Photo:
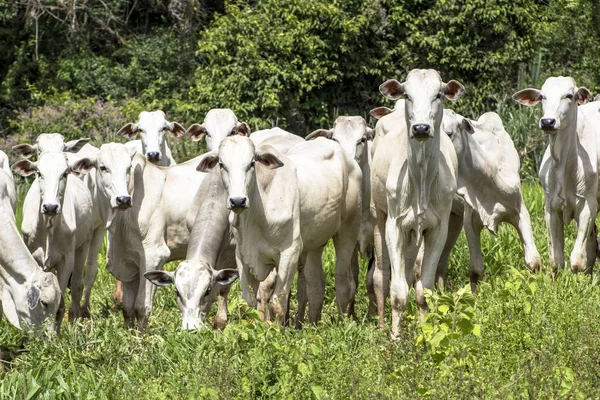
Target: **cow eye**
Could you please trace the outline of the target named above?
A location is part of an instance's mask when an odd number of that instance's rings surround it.
[[[100,171],[104,172],[108,172],[108,170],[106,166],[102,165],[99,167]]]
[[[574,96],[572,95],[574,94],[568,94],[564,97],[567,99],[572,100]]]
[[[68,170],[64,172],[61,176],[61,178],[65,178],[69,175],[70,171],[71,170]]]
[[[219,162],[219,166],[222,170],[223,169],[225,168],[223,163],[220,161]]]
[[[403,94],[405,100],[408,101],[412,101],[410,96],[409,95],[405,93],[404,96]]]
[[[250,168],[254,168],[255,166],[255,160],[252,160],[250,164]]]
[[[357,145],[364,144],[366,141],[366,137],[362,137],[357,143]]]
[[[175,288],[175,291],[176,295],[178,298],[181,297],[179,292],[177,288]]]
[[[237,132],[235,128],[228,134],[228,136],[232,136],[236,134]]]
[[[440,92],[438,92],[435,97],[436,100],[440,99],[442,97],[442,93]]]

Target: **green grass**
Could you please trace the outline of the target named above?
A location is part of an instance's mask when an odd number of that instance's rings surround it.
[[[482,236],[487,275],[475,299],[462,289],[467,283],[468,252],[465,238],[461,236],[453,253],[449,270],[450,290],[430,295],[432,309],[424,325],[419,324],[413,298],[406,312],[400,341],[391,341],[387,330],[378,330],[375,320],[366,319],[367,297],[364,286],[365,264],[361,266],[361,283],[357,297],[357,319],[337,323],[333,283],[333,249],[327,248],[325,255],[327,283],[323,322],[316,327],[308,326],[301,330],[283,329],[257,321],[257,314],[240,300],[239,282],[235,284],[230,297],[230,321],[223,331],[180,332],[180,318],[172,288],[158,290],[147,333],[125,330],[120,312],[111,308],[114,278],[102,267],[93,294],[92,319],[63,324],[61,336],[51,341],[30,338],[16,356],[23,334],[3,320],[0,324],[0,343],[10,348],[4,372],[0,373],[0,398],[216,398],[314,398],[323,399],[370,398],[393,399],[414,397],[441,398],[598,398],[600,394],[600,287],[595,273],[592,277],[562,271],[553,279],[548,271],[531,274],[525,268],[522,249],[516,231],[504,224],[496,238],[487,232]],[[535,240],[543,259],[547,263],[546,235],[543,219],[543,194],[538,184],[526,183],[523,192],[533,220]],[[572,248],[574,230],[572,224],[568,230],[567,251]]]

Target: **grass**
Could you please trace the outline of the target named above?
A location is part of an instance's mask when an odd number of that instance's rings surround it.
[[[102,267],[93,294],[92,319],[63,324],[61,336],[51,341],[30,338],[19,351],[23,335],[4,320],[0,323],[0,343],[9,348],[4,372],[0,372],[0,398],[46,399],[63,398],[123,399],[154,398],[305,398],[328,399],[365,398],[393,399],[413,397],[440,398],[596,398],[600,396],[600,289],[596,273],[590,277],[561,270],[554,279],[547,270],[533,275],[526,270],[520,241],[513,228],[503,224],[496,238],[485,232],[482,242],[487,274],[475,298],[463,289],[467,282],[468,252],[465,237],[461,236],[453,253],[449,270],[449,289],[430,294],[431,311],[424,325],[419,324],[414,299],[407,309],[401,339],[396,342],[389,340],[389,331],[377,329],[376,321],[366,318],[367,296],[364,286],[365,262],[361,266],[361,283],[357,297],[357,319],[338,323],[332,278],[334,253],[329,246],[325,253],[327,284],[323,321],[316,327],[308,326],[301,330],[284,329],[257,321],[257,314],[240,300],[239,283],[235,283],[230,298],[228,327],[220,331],[182,332],[173,288],[158,289],[147,333],[125,330],[120,312],[111,307],[114,278]],[[532,217],[536,244],[547,265],[546,235],[543,219],[543,193],[537,183],[524,183],[524,195]],[[567,233],[567,251],[572,248],[574,229],[572,224]],[[104,265],[104,249],[100,261]]]

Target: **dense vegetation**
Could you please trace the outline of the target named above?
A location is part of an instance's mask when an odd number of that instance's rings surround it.
[[[80,320],[73,324],[65,322],[60,337],[50,341],[30,339],[23,350],[17,350],[23,335],[4,320],[0,324],[0,343],[12,345],[4,353],[6,371],[0,374],[0,398],[202,398],[393,399],[414,397],[441,398],[598,398],[600,394],[600,340],[600,286],[597,278],[562,270],[554,279],[547,270],[532,275],[526,270],[517,232],[502,224],[497,238],[485,232],[483,243],[487,278],[474,298],[467,286],[468,249],[463,235],[453,253],[449,272],[451,289],[430,295],[431,311],[425,324],[419,324],[414,296],[405,314],[407,323],[398,342],[390,340],[389,331],[378,329],[376,321],[366,318],[367,297],[364,285],[365,267],[363,262],[357,305],[357,319],[338,323],[333,284],[333,248],[328,248],[325,255],[327,283],[323,322],[316,327],[308,326],[301,330],[283,329],[258,321],[256,311],[248,309],[240,299],[239,283],[235,283],[231,294],[229,325],[222,331],[182,332],[173,287],[158,290],[147,334],[125,330],[120,311],[111,308],[114,278],[102,267],[93,294],[91,320]],[[524,195],[532,217],[535,239],[543,258],[547,264],[546,236],[543,219],[543,194],[538,184],[524,184]],[[567,252],[572,248],[574,231],[572,225],[568,231]]]
[[[401,79],[413,67],[437,68],[445,79],[459,79],[469,90],[465,98],[449,105],[470,118],[490,109],[499,112],[522,157],[524,176],[534,175],[547,139],[533,128],[539,110],[517,106],[509,97],[518,88],[540,85],[548,75],[569,75],[595,93],[600,88],[600,3],[595,0],[279,0],[0,0],[0,132],[3,150],[21,140],[30,141],[42,132],[60,132],[68,138],[90,136],[96,144],[117,140],[115,132],[145,109],[162,109],[185,126],[202,120],[208,108],[229,107],[255,128],[278,125],[300,134],[331,124],[338,114],[368,115],[369,108],[387,103],[376,88],[389,77]],[[591,277],[562,271],[554,278],[547,270],[533,275],[526,271],[517,233],[503,226],[496,238],[486,233],[482,242],[487,276],[475,298],[466,290],[468,258],[467,242],[462,236],[451,258],[450,289],[430,294],[431,311],[425,324],[418,324],[414,301],[408,309],[402,339],[395,343],[366,316],[367,297],[362,283],[358,295],[358,319],[337,323],[333,284],[333,249],[326,250],[326,304],[323,323],[297,331],[260,323],[255,312],[241,302],[238,282],[230,295],[230,323],[224,331],[179,332],[180,321],[172,288],[159,290],[147,334],[125,330],[120,311],[111,308],[114,278],[102,267],[92,300],[92,319],[63,324],[62,336],[50,342],[31,338],[19,349],[23,334],[1,320],[0,329],[5,372],[0,372],[0,398],[258,398],[403,398],[419,396],[435,398],[600,398],[600,288],[596,274]],[[523,185],[539,251],[548,264],[541,188],[534,178]],[[184,160],[201,150],[184,140],[173,145],[175,159]],[[575,230],[570,226],[566,249],[570,251]],[[361,283],[366,271],[363,259]]]

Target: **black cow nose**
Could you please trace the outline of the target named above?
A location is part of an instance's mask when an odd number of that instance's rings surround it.
[[[247,198],[245,197],[231,197],[229,200],[230,208],[246,208],[247,204]]]
[[[147,158],[152,161],[155,161],[160,159],[160,153],[158,152],[148,152],[147,154]]]
[[[129,196],[120,196],[116,198],[116,202],[118,206],[131,206],[131,197]]]
[[[42,212],[45,213],[54,214],[52,213],[57,213],[58,209],[58,204],[43,204],[42,208]]]
[[[556,123],[556,119],[552,118],[542,118],[540,121],[541,128],[544,129],[554,129]]]
[[[431,129],[429,124],[416,124],[412,126],[413,135],[416,137],[425,137],[429,136],[430,130]]]

